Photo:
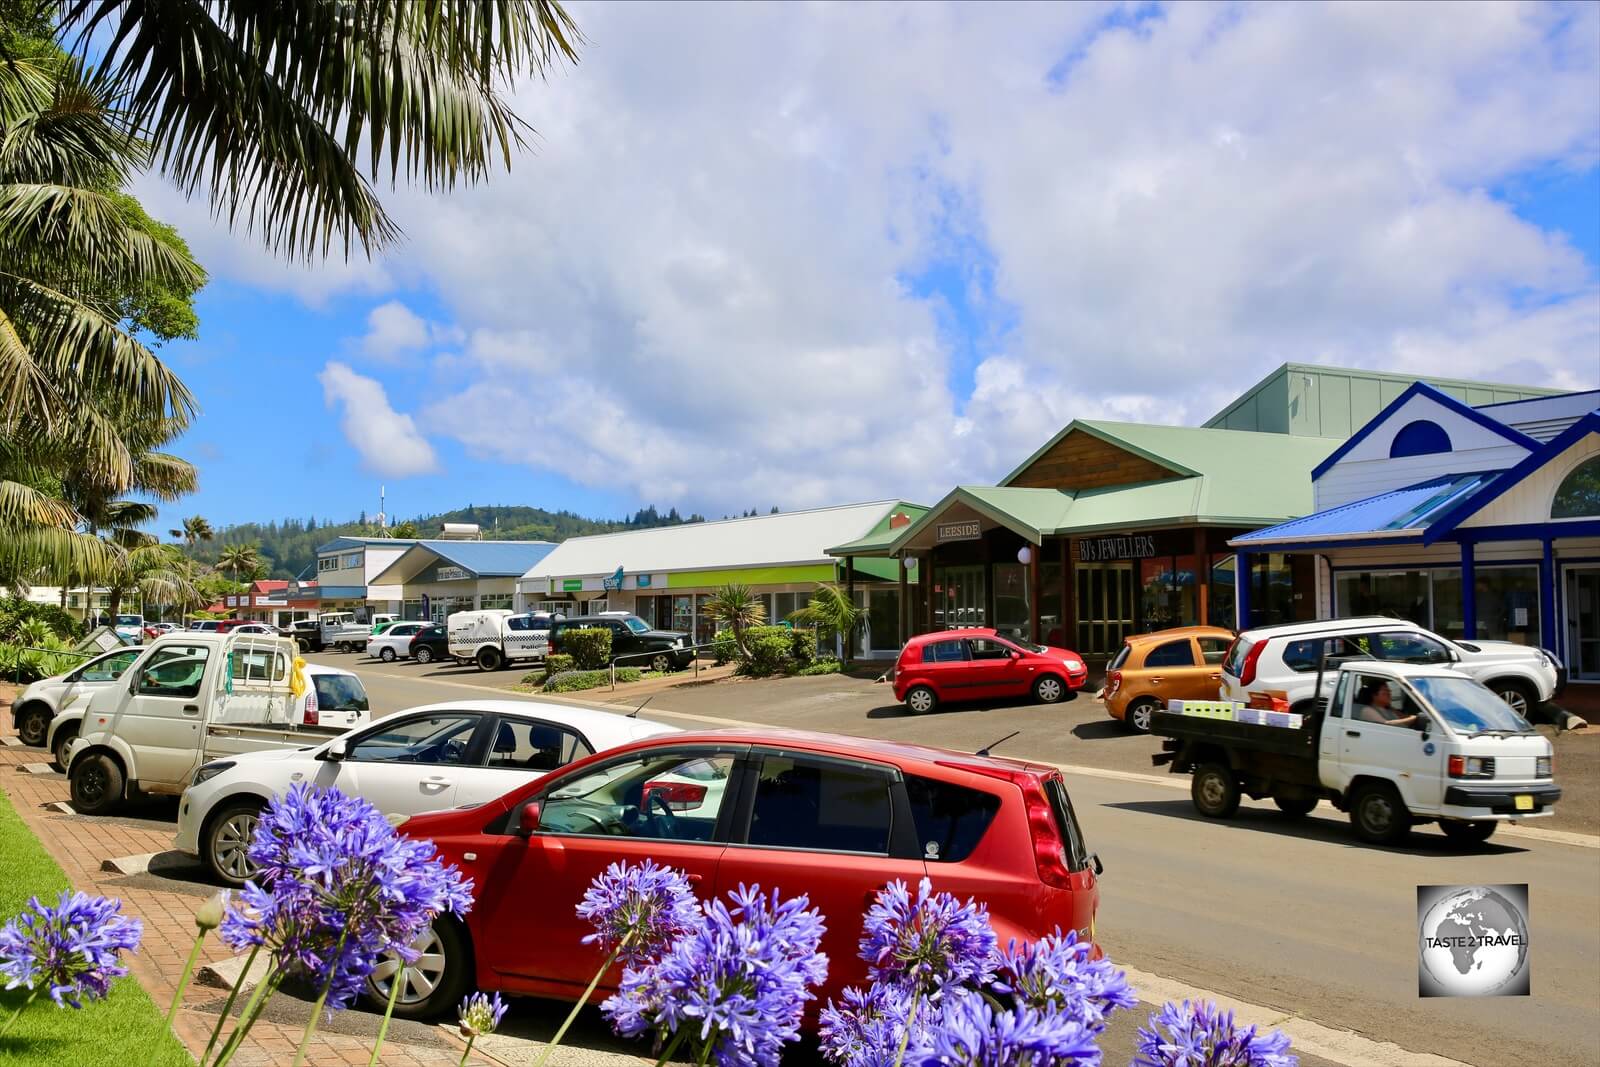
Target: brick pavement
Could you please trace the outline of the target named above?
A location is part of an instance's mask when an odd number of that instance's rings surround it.
[[[145,877],[130,878],[99,869],[103,860],[119,856],[165,852],[171,847],[172,825],[136,819],[94,819],[61,813],[50,806],[68,799],[67,783],[60,774],[38,775],[22,771],[21,765],[40,761],[42,750],[0,745],[0,786],[25,822],[79,890],[122,898],[123,912],[143,919],[145,932],[140,951],[132,957],[131,970],[161,1011],[169,1005],[194,936],[193,911],[215,888],[201,883]],[[310,1006],[279,995],[268,1018],[261,1018],[232,1062],[239,1067],[283,1067],[292,1061]],[[410,1024],[404,1028],[421,1039],[386,1041],[379,1061],[387,1067],[455,1067],[464,1044],[446,1028]],[[175,1024],[179,1037],[197,1057],[203,1051],[226,993],[191,983]],[[358,1033],[339,1033],[340,1018],[315,1036],[306,1063],[320,1067],[367,1064],[372,1040]],[[200,963],[223,961],[230,953],[213,934],[202,951]],[[508,1062],[474,1047],[470,1063],[500,1067]],[[0,736],[12,734],[7,715]]]

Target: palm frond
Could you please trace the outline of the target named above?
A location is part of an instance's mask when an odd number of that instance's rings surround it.
[[[76,279],[127,288],[167,283],[197,287],[205,281],[205,272],[187,255],[126,224],[121,208],[112,197],[91,189],[69,185],[14,182],[0,186],[0,250],[0,259],[9,271],[59,280]]]
[[[68,505],[31,486],[15,481],[0,479],[0,531],[8,532],[24,527],[45,527],[69,530],[77,525],[80,516]]]
[[[56,584],[70,584],[64,579],[69,575],[96,581],[113,569],[121,557],[121,550],[93,535],[74,530],[35,526],[16,529],[0,529],[0,573],[41,572],[63,579]]]
[[[198,489],[198,471],[192,464],[178,457],[158,452],[144,452],[135,457],[130,489],[147,493],[165,501],[174,501]]]

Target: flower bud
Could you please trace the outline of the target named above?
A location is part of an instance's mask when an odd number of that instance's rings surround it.
[[[194,920],[199,930],[203,933],[216,928],[221,925],[224,917],[229,899],[229,893],[225,890],[207,899],[196,911]]]

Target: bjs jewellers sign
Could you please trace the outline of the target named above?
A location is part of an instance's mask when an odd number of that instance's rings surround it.
[[[1078,561],[1091,562],[1149,558],[1158,554],[1154,535],[1117,535],[1113,536],[1082,538],[1078,539]]]

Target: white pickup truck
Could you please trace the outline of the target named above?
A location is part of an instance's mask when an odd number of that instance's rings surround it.
[[[77,736],[64,743],[63,755],[74,807],[84,814],[108,814],[136,793],[181,795],[198,766],[222,757],[256,750],[305,747],[320,743],[367,718],[364,706],[338,714],[319,715],[318,726],[304,726],[306,695],[292,692],[293,663],[297,650],[293,640],[262,635],[183,632],[156,639],[112,686],[100,687],[83,707]]]
[[[353,612],[329,612],[318,615],[318,651],[335,649],[347,651],[363,651],[373,632],[373,624],[359,621]],[[392,616],[377,616],[379,620],[392,619]]]
[[[480,670],[495,670],[518,660],[543,660],[549,652],[551,623],[562,616],[539,612],[518,614],[504,608],[453,613],[447,619],[447,641],[450,655],[463,662],[474,662]]]
[[[1501,822],[1548,817],[1562,793],[1553,780],[1552,743],[1486,686],[1452,667],[1368,660],[1343,662],[1335,672],[1332,700],[1300,712],[1261,712],[1262,723],[1240,721],[1249,711],[1233,701],[1172,701],[1170,711],[1153,713],[1150,733],[1168,738],[1152,762],[1192,776],[1191,795],[1196,809],[1210,818],[1228,818],[1238,809],[1241,795],[1270,798],[1288,817],[1306,816],[1323,798],[1348,814],[1355,833],[1366,841],[1384,844],[1402,843],[1413,825],[1435,821],[1450,841],[1463,844],[1485,841]]]

